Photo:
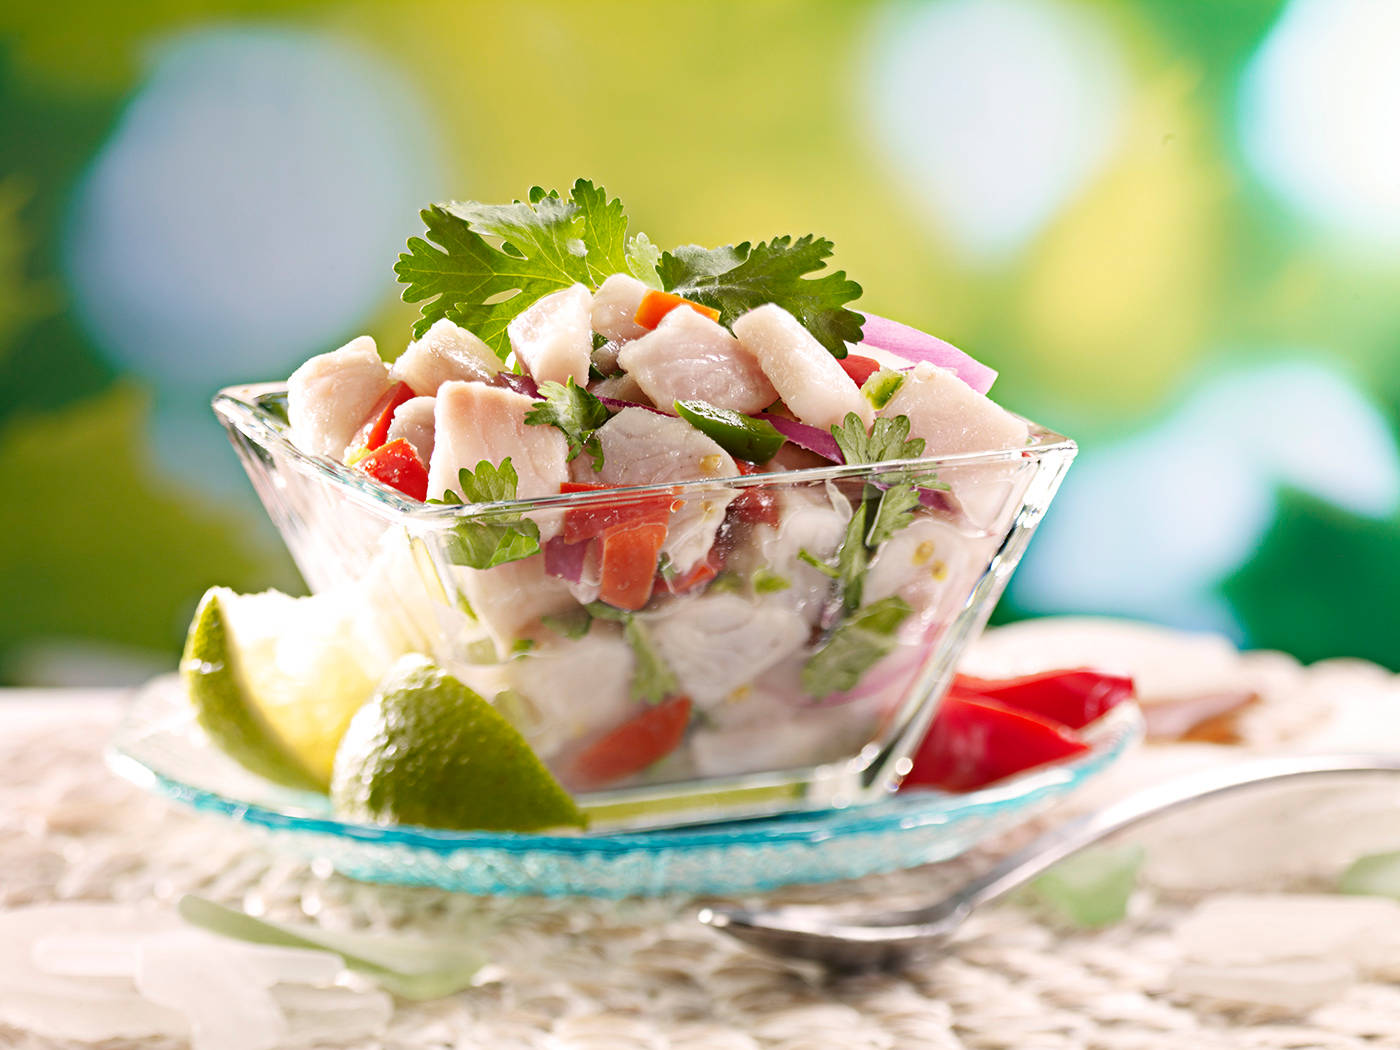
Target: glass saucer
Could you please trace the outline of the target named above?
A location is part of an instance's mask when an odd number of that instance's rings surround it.
[[[160,796],[261,829],[276,848],[331,863],[344,876],[364,881],[419,885],[477,894],[587,895],[611,898],[672,893],[732,894],[770,889],[787,884],[831,881],[902,869],[955,857],[984,839],[1025,821],[1109,766],[1141,736],[1141,716],[1131,704],[1118,707],[1089,729],[1091,751],[1076,761],[1034,770],[979,791],[959,795],[917,789],[859,807],[666,830],[620,833],[557,835],[441,831],[412,826],[384,827],[337,821],[323,796],[279,788],[247,772],[212,746],[195,722],[177,675],[155,678],[136,693],[107,753],[112,770]]]

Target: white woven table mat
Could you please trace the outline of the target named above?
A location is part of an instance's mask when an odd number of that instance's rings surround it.
[[[1238,810],[1150,834],[1145,882],[1126,921],[1097,932],[1070,931],[1022,903],[993,907],[973,918],[951,952],[902,974],[821,981],[748,953],[693,921],[697,901],[477,898],[429,890],[361,885],[267,852],[254,832],[147,796],[108,773],[99,755],[119,710],[113,703],[55,707],[54,718],[22,719],[0,711],[0,909],[57,900],[171,902],[189,891],[271,918],[345,928],[450,932],[483,939],[493,960],[476,987],[433,1003],[399,1003],[387,1032],[356,1047],[413,1050],[532,1047],[553,1050],[724,1048],[1014,1048],[1018,1050],[1209,1050],[1213,1048],[1400,1047],[1400,986],[1362,979],[1333,1000],[1297,1014],[1192,998],[1174,991],[1172,975],[1182,960],[1172,928],[1205,894],[1228,888],[1326,889],[1338,864],[1362,853],[1400,846],[1400,829],[1367,815],[1395,813],[1396,791],[1346,794],[1309,806],[1288,805],[1289,828],[1267,827],[1280,810]],[[1306,670],[1278,656],[1240,658],[1184,637],[1154,634],[1140,651],[1113,631],[1069,622],[991,638],[982,666],[1010,666],[1003,651],[1010,642],[1032,664],[1037,646],[1077,662],[1097,647],[1105,663],[1136,670],[1147,679],[1196,674],[1196,683],[1231,688],[1246,680],[1265,694],[1247,730],[1261,749],[1293,743],[1400,748],[1398,679],[1365,664],[1333,663]],[[765,900],[879,906],[925,901],[951,888],[1034,830],[1025,829],[955,862],[846,883],[790,888]],[[1186,748],[1130,758],[1092,792],[1101,799],[1169,768],[1225,759],[1219,748]],[[35,1050],[75,1045],[0,1025],[0,1047]],[[104,1050],[180,1046],[174,1042],[111,1040]],[[1251,844],[1293,839],[1291,851]]]

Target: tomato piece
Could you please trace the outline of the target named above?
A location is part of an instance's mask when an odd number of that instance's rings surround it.
[[[858,387],[863,386],[867,379],[882,367],[878,361],[869,357],[853,354],[849,354],[837,361]]]
[[[780,518],[777,495],[773,491],[760,488],[741,489],[731,502],[728,509],[730,514],[736,519],[752,524],[760,524],[779,525]],[[744,460],[735,460],[740,475],[749,475],[760,472],[762,468],[759,464]]]
[[[615,608],[631,611],[641,609],[649,599],[653,589],[661,547],[667,535],[666,525],[656,523],[642,523],[612,528],[603,534],[602,543],[599,599]]]
[[[996,701],[950,691],[942,700],[932,725],[914,756],[913,767],[902,783],[903,787],[926,786],[952,792],[972,791],[1028,769],[1082,755],[1090,749],[1073,730],[1043,717],[1014,709]]]
[[[1014,708],[1047,718],[1074,729],[1082,728],[1134,694],[1134,684],[1132,678],[1101,673],[1087,668],[1067,670],[1052,670],[1010,679],[990,680],[961,675],[956,676],[952,688],[958,692],[993,699]]]
[[[674,498],[666,494],[637,497],[619,497],[617,501],[592,507],[571,508],[565,511],[561,534],[566,542],[573,543],[603,535],[610,529],[638,524],[655,524],[666,525],[675,506]],[[602,484],[565,482],[560,485],[560,493],[567,493],[604,490],[610,487]]]
[[[647,709],[613,729],[596,738],[576,753],[557,771],[563,781],[573,790],[592,790],[609,785],[639,772],[674,751],[680,744],[689,721],[692,703],[688,696],[675,696]]]
[[[407,383],[398,382],[381,396],[372,409],[367,420],[350,444],[353,450],[352,458],[377,449],[384,445],[395,410],[406,401],[416,396]]]
[[[405,439],[400,438],[366,454],[355,465],[376,480],[420,501],[427,499],[428,471],[411,444]]]
[[[649,290],[644,295],[634,316],[635,322],[647,329],[655,329],[665,315],[677,307],[686,306],[717,322],[720,316],[720,311],[687,299],[673,293],[656,290]]]

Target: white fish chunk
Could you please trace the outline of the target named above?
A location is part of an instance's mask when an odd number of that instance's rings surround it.
[[[511,703],[497,703],[503,712],[514,723],[537,753],[546,759],[562,746],[626,721],[638,704],[630,695],[635,657],[618,624],[595,621],[586,635],[576,640],[543,641],[525,655],[506,664],[504,675],[507,687],[520,696]]]
[[[575,460],[576,479],[614,486],[629,486],[737,476],[735,461],[718,444],[682,420],[637,407],[627,407],[617,414],[596,432],[604,458],[602,470],[594,474],[582,455]],[[688,496],[683,505],[671,515],[667,536],[661,550],[677,573],[684,575],[708,554],[727,507],[736,493],[730,489]]]
[[[698,726],[691,736],[690,746],[693,763],[701,776],[723,776],[741,773],[803,767],[855,756],[870,738],[878,716],[873,703],[860,701],[829,706],[796,709],[758,693],[742,703],[752,705],[754,718],[721,726]]]
[[[769,303],[749,311],[734,321],[733,332],[754,356],[786,405],[800,421],[826,429],[843,422],[847,413],[854,412],[868,429],[874,418],[873,408],[837,361],[793,315],[775,304]]]
[[[635,315],[648,288],[644,283],[631,275],[619,273],[608,277],[593,295],[591,306],[591,322],[593,330],[612,340],[620,341],[638,338],[648,330],[636,322]]]
[[[543,554],[536,555],[481,571],[462,566],[454,566],[455,579],[477,619],[491,637],[501,659],[507,659],[524,629],[533,625],[543,616],[573,608],[577,605],[566,582],[545,572]]]
[[[833,484],[823,489],[786,489],[779,494],[780,525],[755,525],[750,549],[752,561],[746,568],[750,571],[765,568],[788,582],[789,587],[772,595],[799,609],[809,623],[816,623],[832,591],[831,579],[799,556],[805,550],[819,560],[830,560],[840,545],[851,516],[850,504]]]
[[[651,403],[646,394],[631,375],[624,373],[594,382],[589,391],[597,396],[646,405]]]
[[[864,580],[861,603],[868,604],[896,595],[905,600],[915,612],[908,629],[949,622],[962,607],[979,573],[985,567],[996,547],[995,541],[964,535],[947,522],[932,518],[919,518],[884,542],[870,561]]]
[[[1020,448],[1026,445],[1030,435],[1027,424],[966,384],[952,371],[921,361],[906,377],[899,389],[879,414],[884,417],[905,415],[911,420],[911,437],[922,437],[925,442],[924,455],[931,456]]]
[[[386,437],[386,443],[401,439],[407,440],[413,447],[425,465],[430,462],[434,446],[435,398],[431,396],[419,396],[407,400],[395,410]]]
[[[734,593],[723,592],[670,603],[657,613],[645,616],[648,637],[680,684],[680,690],[703,709],[727,702],[741,703],[755,678],[802,647],[810,635],[809,625],[789,603],[767,599],[750,599]]]
[[[438,498],[448,489],[457,490],[459,469],[473,470],[484,459],[498,466],[508,456],[519,477],[517,497],[523,499],[555,495],[569,475],[565,459],[567,448],[563,435],[555,427],[526,424],[525,415],[536,402],[524,394],[479,383],[455,381],[442,384],[435,400],[435,444],[429,466],[429,497]]]
[[[391,380],[406,382],[417,395],[433,395],[444,382],[456,380],[488,381],[501,370],[502,363],[489,346],[469,331],[444,318],[435,322],[420,339],[412,341],[390,368]]]
[[[347,447],[379,399],[392,386],[388,366],[379,357],[374,339],[361,335],[335,351],[312,357],[293,372],[288,381],[288,414],[294,442],[306,452],[342,459]]]
[[[669,408],[675,400],[698,399],[720,407],[743,413],[755,413],[777,400],[778,394],[754,356],[721,325],[685,306],[672,309],[654,330],[622,346],[617,360],[657,407]]]
[[[509,323],[507,333],[516,358],[530,375],[539,383],[550,381],[564,383],[571,377],[579,387],[587,384],[592,344],[591,309],[592,298],[586,286],[577,283],[569,288],[544,296]]]

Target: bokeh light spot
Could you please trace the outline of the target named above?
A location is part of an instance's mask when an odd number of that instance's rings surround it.
[[[77,313],[106,355],[166,391],[204,392],[230,381],[276,378],[310,353],[328,348],[368,318],[393,290],[392,260],[415,221],[416,211],[438,185],[436,153],[424,110],[402,77],[364,50],[333,38],[284,29],[219,27],[170,38],[153,53],[150,72],[79,188],[69,222],[65,257]]]
[[[877,25],[867,73],[868,106],[874,134],[934,227],[971,258],[994,261],[1010,254],[1026,242],[1103,162],[1117,138],[1127,77],[1111,34],[1086,10],[1040,0],[941,0],[931,3],[892,5]]]
[[[1397,132],[1400,96],[1400,5],[1386,0],[1293,0],[1270,32],[1242,78],[1239,106],[1241,145],[1247,160],[1272,190],[1309,217],[1337,233],[1354,241],[1388,244],[1400,243],[1400,136]]]

